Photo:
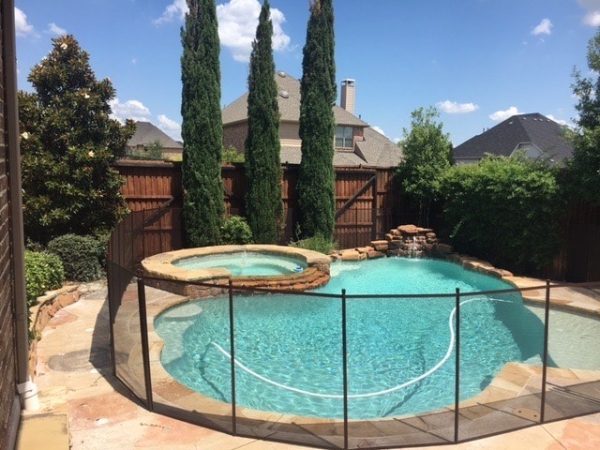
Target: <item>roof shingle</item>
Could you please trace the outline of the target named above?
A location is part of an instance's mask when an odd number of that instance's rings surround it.
[[[300,114],[300,81],[285,73],[280,72],[275,76],[278,89],[278,102],[281,121],[295,122],[299,122]],[[243,121],[247,119],[247,104],[248,94],[246,93],[224,108],[222,112],[223,124],[225,125]],[[336,125],[347,125],[367,127],[368,124],[342,108],[336,105],[333,108]]]
[[[454,149],[454,157],[456,161],[465,160],[479,160],[487,153],[500,156],[510,156],[519,145],[528,144],[534,145],[542,151],[545,159],[561,162],[572,155],[573,147],[564,135],[564,127],[539,113],[533,113],[513,116],[481,134],[473,137]]]
[[[181,149],[183,148],[182,144],[174,140],[150,122],[144,122],[140,121],[135,123],[136,127],[136,130],[134,134],[127,144],[129,147],[146,146],[158,142],[166,149]]]

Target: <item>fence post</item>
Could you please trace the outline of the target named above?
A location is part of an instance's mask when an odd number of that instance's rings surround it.
[[[550,294],[550,282],[548,279],[546,282],[545,309],[544,336],[543,351],[543,362],[542,383],[541,400],[540,423],[544,423],[545,417],[546,386],[547,373],[548,351],[549,327]]]
[[[373,199],[372,204],[372,221],[371,240],[377,239],[378,221],[378,184],[377,171],[374,181],[373,179],[372,195]]]
[[[355,208],[355,247],[357,247],[361,244],[359,244],[359,239],[358,212],[358,208]]]
[[[456,357],[455,364],[455,406],[454,429],[454,442],[457,443],[459,438],[459,421],[460,375],[460,289],[456,287],[455,314],[455,353]]]
[[[344,449],[348,449],[348,378],[347,355],[347,351],[346,306],[346,290],[342,289],[342,340],[343,371],[343,403],[344,425]]]
[[[230,277],[228,284],[229,304],[229,315],[230,337],[230,352],[231,356],[230,360],[231,380],[232,412],[232,433],[235,435],[237,431],[236,408],[236,393],[235,370],[235,356],[234,333],[234,322],[232,281]]]
[[[138,301],[139,308],[140,326],[142,352],[142,356],[144,369],[144,375],[146,395],[146,400],[147,406],[150,411],[154,410],[151,376],[148,335],[146,305],[145,286],[143,278],[143,274],[140,269],[137,273]]]

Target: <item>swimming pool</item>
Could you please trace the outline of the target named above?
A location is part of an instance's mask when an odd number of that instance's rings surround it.
[[[233,277],[264,276],[275,276],[302,272],[306,267],[306,263],[298,259],[284,256],[251,252],[235,252],[231,253],[191,257],[178,260],[173,263],[176,267],[191,270],[196,269],[219,268],[223,268],[229,271]]]
[[[341,326],[341,303],[339,299],[318,298],[301,295],[236,296],[234,302],[236,369],[236,400],[238,405],[259,410],[314,417],[343,418]],[[349,298],[347,302],[349,418],[363,419],[405,415],[434,410],[452,404],[454,400],[455,359],[454,318],[455,298],[424,297],[407,299],[383,297],[365,299]],[[512,293],[491,297],[465,296],[461,303],[461,399],[470,398],[482,391],[508,361],[539,362],[543,347],[543,324],[523,303],[520,295]],[[156,319],[154,327],[165,343],[160,359],[167,372],[181,383],[209,397],[226,402],[231,402],[229,322],[228,302],[218,298],[188,304],[168,310]],[[331,282],[315,292],[339,294],[344,287],[348,294],[414,294],[453,293],[457,287],[464,293],[512,288],[501,280],[471,271],[445,261],[421,259],[387,258],[373,261],[331,264]]]

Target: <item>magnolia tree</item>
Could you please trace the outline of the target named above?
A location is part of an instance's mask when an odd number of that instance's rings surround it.
[[[37,242],[46,242],[56,236],[68,233],[95,234],[111,229],[126,210],[120,191],[121,177],[110,165],[125,152],[126,143],[134,131],[134,123],[128,122],[124,126],[110,117],[109,101],[115,97],[115,91],[109,79],[97,80],[89,62],[89,54],[83,50],[73,36],[67,35],[53,39],[52,51],[31,71],[28,79],[33,87],[33,92],[19,92],[19,112],[20,116],[25,232],[28,238]]]

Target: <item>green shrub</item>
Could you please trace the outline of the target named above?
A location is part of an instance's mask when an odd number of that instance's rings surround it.
[[[441,191],[445,201],[444,212],[444,222],[448,226],[452,243],[458,251],[486,259],[499,266],[522,272],[535,272],[546,267],[556,253],[559,242],[559,225],[564,206],[563,198],[554,169],[540,163],[522,158],[488,157],[476,165],[455,166],[448,170],[442,179]]]
[[[42,295],[49,290],[61,287],[65,277],[63,266],[60,258],[56,255],[46,252],[36,252],[27,250],[25,253],[25,268],[26,290],[27,302],[29,307],[35,305],[37,297]]]
[[[336,243],[320,235],[318,235],[313,237],[289,243],[291,246],[301,248],[318,252],[325,254],[329,254],[336,249],[337,245]]]
[[[98,242],[99,248],[99,261],[101,266],[105,271],[106,267],[106,256],[107,258],[108,247],[112,231],[99,231],[95,234],[95,238]]]
[[[232,216],[225,220],[223,225],[221,228],[221,237],[224,244],[247,244],[252,243],[252,233],[250,228],[245,219],[239,216]]]
[[[223,164],[241,163],[245,163],[245,155],[243,152],[239,152],[236,148],[232,147],[223,148],[222,155],[222,160]]]
[[[101,260],[104,254],[104,250],[100,242],[92,236],[81,236],[73,234],[67,234],[56,238],[49,242],[48,247],[48,251],[59,256],[63,264],[67,279],[74,281],[86,282],[95,280],[99,278],[103,275],[101,264]]]

